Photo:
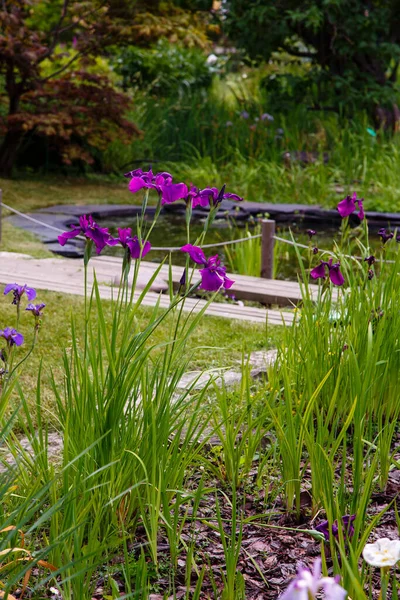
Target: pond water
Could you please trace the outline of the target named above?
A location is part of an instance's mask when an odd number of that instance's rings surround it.
[[[186,233],[184,216],[169,214],[161,214],[150,236],[150,240],[153,247],[180,247],[186,243],[185,237]],[[217,219],[213,224],[206,237],[205,243],[210,244],[228,241],[246,236],[246,226],[250,233],[254,233],[257,226],[255,223],[232,222],[225,219]],[[276,278],[286,280],[297,280],[299,270],[298,261],[295,250],[292,246],[282,243],[277,243],[275,247]],[[276,235],[282,237],[290,239],[290,230],[297,242],[308,245],[309,240],[304,223],[286,223],[281,225],[276,224]],[[334,239],[338,234],[338,230],[326,228],[323,230],[314,225],[313,229],[318,229],[318,234],[313,238],[313,242],[322,249],[332,249]],[[108,219],[103,225],[107,225],[113,235],[117,235],[117,227],[131,227],[134,232],[136,228],[136,220],[116,219],[112,220]],[[191,225],[191,238],[192,244],[203,230],[204,220],[194,220]],[[205,255],[218,254],[229,270],[229,264],[224,251],[224,246],[208,248]],[[166,251],[153,250],[145,257],[147,261],[160,262],[166,256]],[[185,254],[178,251],[173,253],[173,265],[185,265]],[[380,239],[376,233],[370,236],[370,244],[377,249],[381,246]],[[109,248],[106,253],[116,255],[122,255],[122,249],[118,247]],[[393,249],[397,251],[398,245],[392,243]],[[150,225],[152,219],[150,217],[147,224]]]

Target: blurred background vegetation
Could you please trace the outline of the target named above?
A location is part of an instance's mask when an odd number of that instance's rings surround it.
[[[394,0],[324,0],[306,1],[238,0],[148,1],[126,0],[3,0],[0,13],[0,177],[81,176],[113,181],[125,171],[151,163],[156,170],[169,168],[177,178],[194,179],[199,186],[228,181],[249,200],[319,203],[334,207],[338,195],[353,187],[368,198],[366,208],[400,210],[399,122],[397,70],[400,58],[400,13]]]

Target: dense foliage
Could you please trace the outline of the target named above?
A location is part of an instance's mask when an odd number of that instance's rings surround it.
[[[74,0],[39,0],[35,3],[28,0],[3,0],[0,10],[0,79],[2,91],[0,95],[0,133],[3,138],[0,147],[0,174],[10,176],[27,134],[31,137],[49,137],[49,147],[64,162],[70,163],[72,159],[92,163],[95,152],[111,139],[127,140],[137,129],[122,119],[130,104],[110,81],[106,82],[103,75],[90,70],[98,57],[104,57],[110,47],[129,45],[147,46],[162,37],[191,46],[195,45],[206,46],[205,22],[196,14],[192,16],[182,8],[157,1],[150,3],[138,3],[131,0],[116,1],[85,0],[81,2]],[[62,110],[55,110],[56,93],[64,93],[58,97]],[[85,116],[85,128],[78,132],[76,126]],[[68,91],[66,81],[71,83],[72,89]],[[100,120],[95,118],[100,108]]]
[[[281,48],[294,56],[310,62],[312,66],[306,78],[291,77],[291,84],[295,89],[294,96],[299,100],[306,98],[315,105],[353,112],[357,109],[368,108],[378,122],[390,124],[399,117],[398,111],[391,106],[396,103],[396,78],[400,55],[400,15],[398,2],[394,0],[372,0],[368,2],[361,0],[316,0],[312,2],[292,0],[251,0],[227,0],[224,14],[226,30],[234,41],[256,59],[269,60],[274,51]]]
[[[163,96],[167,96],[175,92],[183,93],[191,89],[210,86],[212,79],[212,69],[207,65],[205,53],[197,48],[187,48],[180,44],[171,44],[166,40],[160,40],[155,46],[149,49],[145,49],[135,46],[125,47],[112,58],[115,71],[121,78],[122,89],[147,87],[148,92]]]

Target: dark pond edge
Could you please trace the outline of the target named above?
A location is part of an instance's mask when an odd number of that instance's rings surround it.
[[[239,204],[225,199],[221,204],[217,218],[227,218],[237,221],[245,222],[251,218],[267,215],[279,224],[300,223],[305,227],[310,226],[328,228],[340,226],[341,218],[336,209],[329,210],[316,205],[262,203],[244,201]],[[133,217],[141,213],[141,205],[103,205],[89,204],[76,206],[72,205],[57,205],[32,212],[27,215],[63,231],[68,230],[71,225],[76,223],[78,218],[85,214],[92,214],[95,220],[104,220],[108,218]],[[67,257],[83,257],[83,243],[79,240],[70,240],[63,248],[59,244],[57,238],[57,232],[28,220],[21,216],[16,215],[5,218],[6,221],[35,235],[54,253]],[[400,213],[384,213],[368,211],[366,216],[370,230],[375,230],[382,227],[400,227]],[[184,204],[177,203],[163,206],[164,211],[175,215],[184,214],[185,210]],[[193,210],[193,218],[204,218],[208,210],[199,207]],[[352,226],[360,225],[358,217],[354,214],[349,217]],[[146,211],[146,215],[151,216],[155,214],[155,206],[149,206]]]

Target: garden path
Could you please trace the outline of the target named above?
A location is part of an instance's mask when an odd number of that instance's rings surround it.
[[[0,252],[0,283],[25,283],[31,287],[58,292],[84,296],[83,267],[83,261],[79,259],[52,258],[38,259],[23,254]],[[246,321],[264,323],[267,318],[270,325],[289,325],[293,323],[294,313],[290,311],[271,310],[234,304],[212,302],[207,306],[206,314],[221,317]],[[95,271],[99,285],[100,297],[110,300],[115,294],[115,285],[118,284],[121,260],[114,257],[96,257],[91,260],[88,272],[88,282],[90,287],[93,282]],[[166,278],[167,273],[165,269],[162,274],[156,277],[151,289],[146,295],[141,303],[145,306],[155,306],[158,301],[161,308],[167,308],[169,304],[169,295],[159,293],[168,289]],[[139,297],[141,291],[150,279],[158,265],[154,263],[144,262],[141,265],[135,298]],[[185,303],[184,311],[197,313],[204,308],[206,301],[193,298],[188,298]]]

